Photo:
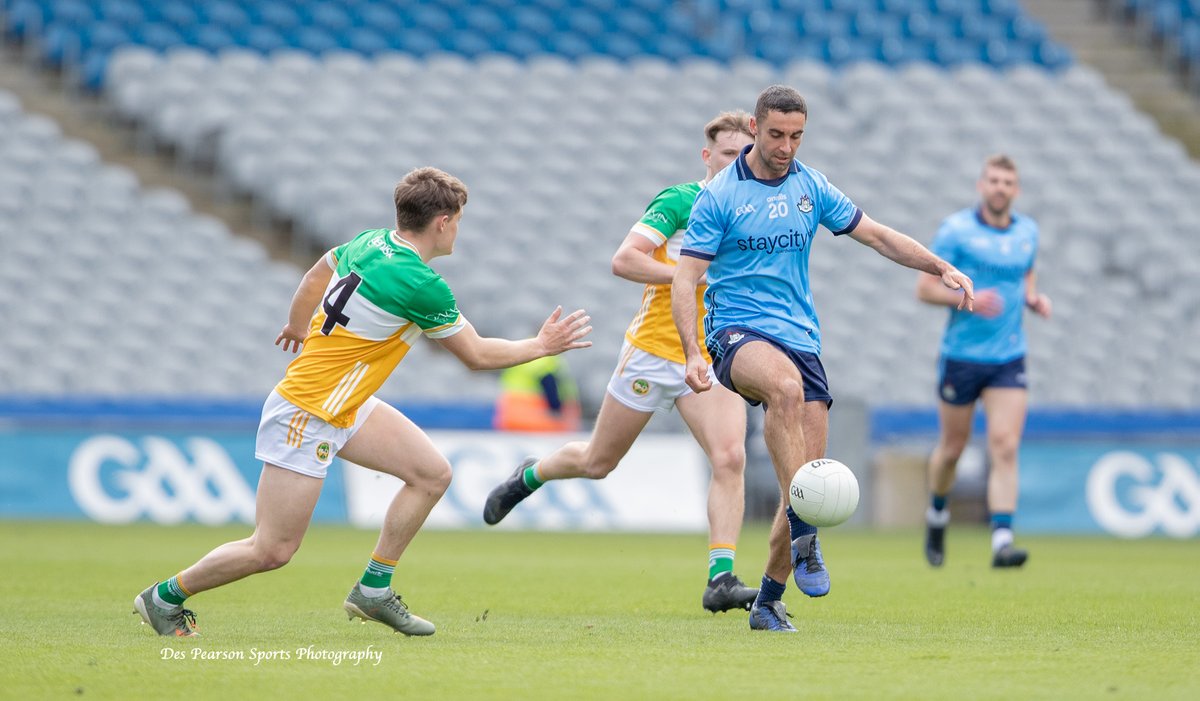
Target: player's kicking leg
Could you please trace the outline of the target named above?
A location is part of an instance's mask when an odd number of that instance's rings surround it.
[[[350,618],[378,622],[406,635],[432,635],[435,631],[435,625],[411,613],[391,585],[394,568],[403,553],[449,485],[451,478],[450,465],[424,433],[397,409],[380,402],[361,428],[339,453],[343,458],[361,466],[398,477],[405,483],[390,504],[376,545],[362,578],[352,588],[342,607]]]

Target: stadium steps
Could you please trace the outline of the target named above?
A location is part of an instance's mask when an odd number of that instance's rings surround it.
[[[1181,85],[1179,79],[1165,67],[1155,52],[1137,43],[1129,32],[1106,16],[1107,4],[1104,0],[1024,0],[1025,10],[1043,22],[1052,37],[1070,48],[1078,60],[1100,71],[1110,86],[1129,95],[1138,108],[1154,118],[1163,132],[1181,141],[1193,159],[1200,159],[1200,102]]]
[[[88,142],[95,147],[103,160],[130,168],[145,187],[167,187],[177,190],[187,198],[196,212],[216,217],[224,222],[233,233],[258,240],[276,260],[293,262],[307,268],[320,252],[301,237],[292,237],[286,226],[256,221],[249,203],[220,195],[213,178],[202,172],[189,172],[179,166],[172,155],[137,144],[131,127],[120,123],[106,104],[99,99],[73,91],[55,71],[31,65],[23,58],[19,47],[0,41],[0,87],[16,94],[27,111],[43,114],[59,123],[64,136]]]

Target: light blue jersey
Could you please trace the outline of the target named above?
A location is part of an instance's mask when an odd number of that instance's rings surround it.
[[[696,198],[680,254],[708,260],[705,329],[707,335],[729,326],[745,326],[772,337],[797,350],[820,354],[820,330],[809,285],[809,251],[819,225],[823,225],[836,235],[853,231],[863,213],[821,173],[794,160],[788,174],[778,180],[756,180],[746,161],[749,145],[732,165],[722,170]]]
[[[1033,266],[1038,246],[1038,226],[1030,217],[1013,212],[1010,227],[1002,230],[986,225],[977,209],[964,209],[944,219],[930,249],[971,278],[976,292],[993,289],[1003,300],[1003,310],[997,317],[989,319],[976,314],[951,308],[940,352],[944,358],[981,363],[1004,363],[1025,355],[1027,347],[1022,321],[1025,304],[1025,277]]]

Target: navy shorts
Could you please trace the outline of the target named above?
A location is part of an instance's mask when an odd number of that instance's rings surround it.
[[[786,355],[798,369],[802,377],[805,401],[824,401],[828,407],[832,405],[833,401],[829,391],[827,377],[818,355],[809,352],[792,349],[777,339],[745,327],[732,326],[715,331],[706,338],[706,345],[713,362],[713,369],[718,380],[723,386],[740,395],[752,406],[759,406],[762,402],[750,399],[740,393],[730,377],[734,357],[738,351],[747,341],[754,340],[770,343]]]
[[[1002,363],[981,363],[941,358],[939,362],[939,396],[944,402],[954,405],[966,405],[973,404],[987,387],[1027,389],[1027,381],[1025,369],[1025,357],[1021,356],[1014,360]]]

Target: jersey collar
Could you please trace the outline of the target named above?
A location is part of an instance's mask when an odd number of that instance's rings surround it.
[[[387,238],[392,244],[402,248],[407,248],[420,256],[419,252],[413,244],[399,235],[398,231],[394,230],[390,230]]]
[[[974,210],[974,216],[979,224],[991,230],[1001,232],[1008,232],[1017,224],[1018,216],[1014,211],[1010,209],[1010,222],[1008,227],[1004,228],[997,228],[988,223],[984,217],[982,211],[982,204]]]
[[[755,177],[749,166],[746,157],[749,152],[753,147],[753,143],[745,147],[735,161],[738,177],[740,181],[750,180],[754,180],[768,184],[776,185],[783,181],[787,176],[786,174],[780,178],[767,180],[761,180]],[[797,161],[793,159],[787,174],[799,173],[799,165]]]

